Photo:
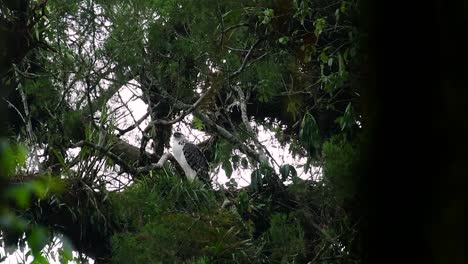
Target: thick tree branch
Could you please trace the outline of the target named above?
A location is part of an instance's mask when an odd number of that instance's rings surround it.
[[[137,169],[137,173],[139,173],[139,174],[148,172],[152,170],[159,169],[161,169],[164,165],[167,160],[174,160],[174,158],[172,154],[170,153],[166,153],[164,154],[163,154],[157,163],[150,164],[146,166],[142,167],[140,167]]]
[[[238,94],[241,111],[241,117],[244,124],[254,143],[257,148],[259,155],[260,162],[264,164],[268,164],[268,160],[265,154],[265,151],[269,151],[261,144],[256,136],[256,134],[250,124],[247,116],[247,112],[246,99],[244,94],[241,88],[237,86],[234,86],[234,88]],[[271,158],[271,154],[268,153],[270,156]]]
[[[86,141],[80,141],[74,144],[72,144],[76,147],[84,147],[84,146],[93,148],[93,149],[97,150],[110,158],[116,163],[120,166],[126,171],[132,174],[136,174],[137,171],[133,168],[126,162],[123,160],[118,156],[110,151],[110,149],[105,148]]]

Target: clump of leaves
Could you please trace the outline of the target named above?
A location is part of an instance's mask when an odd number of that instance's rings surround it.
[[[296,263],[305,253],[305,247],[304,232],[298,220],[290,216],[283,214],[274,214],[271,218],[271,226],[267,233],[267,241],[266,247],[271,253],[269,260],[274,263]]]
[[[42,200],[47,198],[54,193],[61,192],[63,187],[60,181],[47,175],[36,176],[33,180],[25,181],[18,181],[13,184],[14,176],[25,164],[27,153],[26,149],[21,145],[13,143],[4,139],[0,138],[0,240],[1,244],[8,246],[15,245],[23,246],[27,243],[29,247],[27,254],[34,256],[34,263],[47,263],[47,262],[41,251],[50,240],[50,237],[46,228],[28,219],[28,213],[37,205],[33,204],[35,200]],[[7,257],[0,255],[0,262]]]
[[[114,250],[113,260],[117,263],[152,263],[160,261],[168,261],[172,263],[186,261],[192,258],[198,258],[205,257],[211,260],[210,263],[217,262],[222,263],[233,259],[234,254],[237,258],[249,262],[249,256],[251,253],[251,243],[250,236],[246,229],[242,227],[237,217],[232,213],[224,211],[195,215],[184,213],[165,212],[142,227],[138,228],[137,232],[116,234],[112,241]]]
[[[195,263],[216,262],[223,263],[227,261],[252,262],[256,252],[251,240],[251,229],[244,224],[237,213],[229,210],[221,209],[213,191],[207,189],[201,184],[196,181],[192,183],[183,180],[173,175],[162,173],[157,178],[140,180],[123,193],[115,194],[113,198],[120,200],[115,203],[117,212],[125,226],[124,232],[118,233],[112,237],[113,259],[114,263],[149,263],[195,261]]]
[[[198,181],[191,182],[185,181],[178,177],[167,172],[163,172],[156,175],[152,178],[144,178],[136,182],[123,193],[114,193],[111,198],[114,202],[115,209],[118,216],[124,222],[126,226],[140,226],[149,222],[158,217],[161,213],[169,211],[174,211],[190,213],[210,211],[217,206],[216,198],[214,193],[206,188]]]
[[[342,200],[352,198],[355,192],[357,183],[356,174],[356,167],[359,156],[360,158],[359,148],[354,144],[347,141],[341,136],[335,136],[323,144],[323,149],[324,161],[323,170],[325,179],[330,182],[335,192],[335,194],[338,200]]]

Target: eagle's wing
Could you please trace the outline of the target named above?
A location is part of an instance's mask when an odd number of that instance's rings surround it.
[[[188,164],[193,170],[197,172],[197,176],[202,180],[206,182],[209,182],[209,178],[208,174],[209,170],[209,166],[206,158],[202,152],[199,147],[191,143],[188,142],[184,144],[183,149],[183,153]]]

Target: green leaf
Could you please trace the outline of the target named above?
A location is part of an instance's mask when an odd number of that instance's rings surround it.
[[[340,136],[335,136],[331,138],[323,144],[323,151],[325,159],[323,166],[323,174],[325,179],[333,186],[334,192],[339,201],[345,199],[353,197],[356,191],[356,183],[359,182],[359,175],[356,171],[360,155],[360,149],[358,144],[356,145],[350,142],[342,135]]]
[[[346,13],[347,12],[349,3],[347,1],[343,1],[341,4],[340,8],[340,12],[342,13]]]
[[[320,145],[320,137],[319,128],[317,123],[313,115],[309,113],[306,113],[301,123],[301,127],[300,134],[299,136],[301,140],[309,145]]]
[[[59,255],[60,263],[62,264],[66,264],[73,260],[72,248],[71,243],[66,237],[63,237],[62,240],[62,247],[59,251]]]
[[[32,188],[35,194],[36,195],[40,198],[42,199],[45,198],[48,191],[47,185],[44,182],[40,181],[36,181],[32,183]]]
[[[319,59],[320,59],[322,63],[327,63],[328,59],[328,57],[325,52],[326,51],[322,51],[320,55],[319,54]]]
[[[31,183],[27,183],[21,186],[11,188],[7,190],[7,196],[13,199],[20,208],[26,208],[29,206],[31,194],[31,187],[32,187]]]
[[[289,41],[289,37],[285,36],[286,37],[282,37],[278,39],[278,42],[282,44],[287,44]]]
[[[342,132],[343,131],[348,128],[350,128],[354,125],[355,121],[354,112],[351,102],[347,104],[347,106],[344,113],[342,117],[337,118],[337,122],[340,124],[341,128]]]
[[[340,19],[340,9],[336,9],[335,12],[335,16],[336,22],[337,24]]]
[[[293,166],[289,164],[286,164],[280,167],[280,173],[282,177],[282,181],[288,180],[287,179],[291,174],[291,178],[294,179],[297,177],[297,172]]]
[[[32,264],[49,264],[48,260],[45,257],[41,255],[36,255],[31,263]]]
[[[306,174],[309,170],[311,166],[310,166],[312,162],[312,159],[309,157],[308,157],[306,162],[304,166],[304,172],[306,172]]]
[[[25,164],[27,153],[26,149],[20,145],[15,145],[11,144],[7,141],[0,141],[0,175],[11,175],[16,170],[17,166],[21,166]]]
[[[314,35],[315,33],[316,37],[320,37],[319,36],[323,31],[326,25],[326,20],[323,18],[319,18],[315,20],[313,24],[315,28],[314,31]]]
[[[310,155],[317,155],[322,142],[318,125],[315,119],[312,114],[306,113],[301,123],[301,128],[299,134],[299,139],[301,143],[305,146],[308,151]]]
[[[274,10],[269,8],[268,8],[264,10],[262,14],[263,16],[262,24],[266,24],[270,23],[271,20],[274,15]]]
[[[344,62],[343,57],[340,52],[339,54],[338,52],[338,56],[339,70],[339,75],[342,76],[344,75],[345,71],[345,66]]]
[[[264,12],[265,16],[267,16],[272,17],[274,14],[274,10],[269,8],[265,9]]]
[[[16,158],[17,164],[18,166],[22,166],[26,163],[27,155],[27,150],[24,146],[20,145],[18,146],[17,147],[16,154]]]
[[[247,169],[248,167],[248,160],[246,158],[242,158],[241,161],[241,165],[243,169]]]
[[[249,209],[249,198],[248,194],[245,190],[241,190],[238,197],[238,208],[237,206],[240,215],[242,215],[248,213]]]
[[[38,41],[40,39],[40,35],[39,30],[36,26],[35,29],[35,35],[36,39],[34,40]]]
[[[35,258],[40,255],[40,252],[48,242],[49,241],[48,236],[46,231],[43,227],[39,227],[37,226],[33,228],[31,232],[27,237],[28,244],[31,248],[35,257]],[[42,260],[39,257],[38,261]],[[37,262],[40,263],[44,263],[42,262]]]
[[[215,160],[219,162],[223,162],[230,159],[231,157],[232,150],[232,146],[227,140],[221,139],[216,143]]]
[[[255,169],[251,174],[251,183],[250,185],[253,190],[258,190],[261,188],[262,184],[262,177],[261,170],[259,169]]]
[[[302,45],[300,49],[304,51],[304,63],[308,63],[312,61],[312,56],[316,53],[317,49],[315,45],[310,44],[308,45]]]
[[[234,169],[237,169],[239,167],[240,157],[239,155],[235,155],[231,158],[232,164]]]
[[[233,170],[232,165],[230,161],[226,161],[222,163],[222,168],[225,172],[227,177],[230,178],[232,174]]]
[[[344,60],[347,61],[348,59],[348,57],[350,49],[348,48],[346,49],[345,50],[343,56]]]
[[[193,116],[192,124],[194,128],[199,129],[197,130],[202,130],[204,129],[204,125],[202,121],[198,118],[195,116]]]
[[[303,104],[302,102],[303,98],[300,96],[292,96],[288,97],[286,112],[293,114],[293,120],[296,120],[297,116],[297,114],[299,114],[302,108]]]

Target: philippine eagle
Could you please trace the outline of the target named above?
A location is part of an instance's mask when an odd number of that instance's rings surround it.
[[[172,139],[172,145],[173,155],[176,160],[179,164],[183,170],[186,176],[189,181],[193,181],[197,176],[206,183],[209,183],[209,178],[208,174],[209,170],[209,166],[206,158],[198,146],[189,142],[183,134],[179,132],[174,132]]]

